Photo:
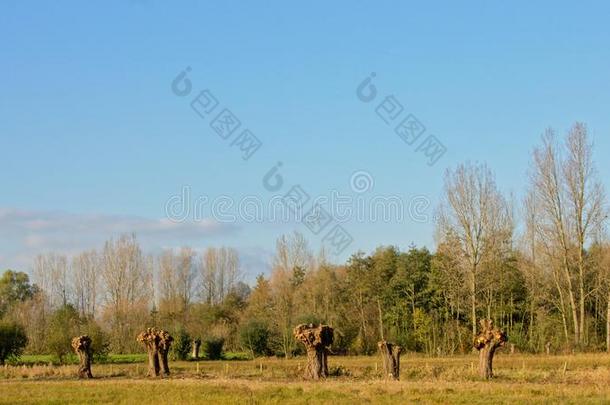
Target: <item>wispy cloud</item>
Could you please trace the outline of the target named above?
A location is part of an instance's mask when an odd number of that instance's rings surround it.
[[[13,268],[26,270],[30,268],[33,258],[38,254],[51,251],[70,255],[86,249],[101,247],[105,240],[127,233],[135,233],[146,251],[156,251],[167,245],[197,244],[213,242],[215,238],[226,236],[239,231],[239,225],[220,223],[212,219],[194,222],[175,223],[167,219],[154,219],[135,216],[99,214],[78,214],[54,211],[30,211],[0,207],[0,268]]]

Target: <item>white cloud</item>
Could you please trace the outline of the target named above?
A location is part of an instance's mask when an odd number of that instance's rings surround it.
[[[195,222],[175,223],[167,219],[153,219],[135,216],[96,214],[77,214],[53,211],[30,211],[6,208],[0,208],[0,269],[9,268],[20,270],[27,270],[31,267],[34,257],[38,254],[51,251],[71,255],[87,249],[100,248],[106,240],[128,233],[136,234],[145,251],[154,252],[167,245],[213,244],[215,238],[219,238],[236,233],[240,228],[234,224],[220,223],[212,219]]]

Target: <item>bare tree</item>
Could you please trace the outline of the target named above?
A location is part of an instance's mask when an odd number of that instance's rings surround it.
[[[201,293],[203,300],[209,304],[220,303],[236,284],[239,278],[239,268],[240,264],[238,252],[232,248],[220,247],[222,248],[209,248],[204,251],[200,267],[200,275],[202,284]]]
[[[176,283],[178,294],[183,310],[186,311],[192,301],[195,277],[195,254],[191,248],[187,247],[183,247],[180,251],[178,259],[177,276]]]
[[[126,344],[145,320],[149,307],[151,295],[151,261],[144,257],[134,235],[128,236],[124,235],[115,241],[111,240],[106,242],[103,253],[102,274],[106,290],[105,292],[106,314],[112,326],[115,347],[120,353],[124,350]]]
[[[166,250],[161,256],[159,260],[159,289],[160,311],[174,318],[178,315],[184,320],[192,298],[194,279],[194,254],[190,248],[183,247],[177,256],[172,250]]]
[[[552,266],[555,283],[562,304],[565,296],[570,308],[574,341],[577,345],[583,342],[585,327],[585,307],[588,294],[585,287],[586,272],[587,270],[585,248],[595,230],[600,227],[605,219],[604,210],[604,192],[602,186],[596,180],[591,154],[593,149],[587,139],[586,128],[581,124],[575,124],[566,138],[566,157],[562,155],[552,130],[548,130],[543,137],[543,146],[534,150],[531,180],[531,192],[538,210],[535,227],[538,237],[543,245],[547,263]]]
[[[94,250],[81,253],[72,260],[73,284],[74,294],[77,308],[82,316],[93,318],[96,313],[96,307],[98,299],[99,282],[101,267],[101,256]]]
[[[580,342],[580,333],[575,295],[571,276],[569,250],[570,249],[565,198],[561,175],[561,164],[553,132],[548,129],[543,138],[543,146],[534,151],[532,182],[532,191],[538,210],[536,229],[545,248],[549,263],[559,261],[559,273],[563,282],[567,284],[566,292],[562,287],[562,282],[556,281],[559,296],[567,295],[572,315],[574,339],[575,344]]]
[[[201,292],[202,299],[208,304],[212,304],[215,300],[217,294],[216,287],[218,268],[217,260],[218,261],[216,249],[212,248],[209,248],[204,251],[200,265],[200,277],[202,285]]]
[[[303,282],[307,271],[313,264],[313,257],[306,240],[302,234],[295,232],[289,236],[283,235],[276,241],[276,252],[270,281],[273,297],[273,307],[275,327],[280,331],[281,339],[280,345],[286,357],[290,356],[293,346],[293,323],[296,310],[296,295]]]
[[[179,310],[178,296],[176,278],[176,274],[177,260],[174,254],[171,250],[167,250],[162,253],[159,259],[158,288],[159,300],[159,311],[165,313],[173,317]]]
[[[47,254],[40,255],[35,259],[34,270],[34,278],[37,283],[48,295],[50,303],[52,307],[57,307],[68,304],[70,293],[70,284],[68,280],[69,269],[67,256],[51,253]]]
[[[596,240],[590,248],[588,253],[590,258],[593,263],[589,264],[596,270],[597,288],[595,290],[597,299],[601,301],[605,300],[605,307],[606,317],[605,321],[606,333],[606,349],[610,354],[610,245],[607,239],[607,235],[601,234],[596,237]],[[601,306],[597,305],[594,307],[601,309]]]
[[[585,289],[585,273],[586,269],[585,246],[593,234],[602,224],[605,219],[604,205],[605,195],[602,185],[597,179],[592,159],[592,146],[588,141],[586,127],[580,123],[576,123],[569,132],[566,141],[567,156],[563,166],[563,173],[566,185],[568,212],[571,218],[569,222],[576,247],[576,261],[579,296],[579,313],[580,319],[579,328],[581,335],[585,333],[585,301],[589,294]]]
[[[454,171],[448,170],[445,177],[445,201],[441,207],[439,222],[441,230],[440,235],[453,235],[459,240],[461,261],[467,276],[470,298],[470,312],[473,337],[477,333],[477,298],[478,290],[477,281],[483,260],[498,249],[512,231],[512,221],[505,200],[497,188],[492,174],[485,164],[479,165],[461,164]]]
[[[432,274],[432,282],[439,286],[439,291],[446,307],[448,311],[447,318],[451,318],[454,324],[454,334],[458,336],[454,340],[449,332],[442,335],[448,352],[453,353],[457,348],[462,354],[467,351],[466,341],[462,335],[462,328],[461,324],[462,314],[468,313],[470,304],[468,291],[463,288],[468,277],[464,268],[461,253],[460,242],[456,235],[449,231],[447,234],[435,236],[438,242],[437,251],[432,260],[432,265],[434,270]]]
[[[539,234],[539,208],[536,202],[536,194],[531,190],[524,200],[524,215],[525,231],[522,238],[522,250],[521,271],[524,277],[529,298],[529,338],[531,343],[533,337],[535,320],[535,314],[538,308],[545,300],[552,303],[559,312],[562,320],[564,339],[569,342],[568,309],[564,292],[562,277],[560,272],[561,266],[557,266],[553,261],[552,249]],[[556,296],[552,291],[557,292]]]

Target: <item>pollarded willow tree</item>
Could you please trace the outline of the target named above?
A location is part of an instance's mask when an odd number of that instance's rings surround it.
[[[305,371],[305,378],[310,379],[317,380],[328,377],[328,369],[327,358],[330,346],[334,343],[334,332],[333,328],[327,325],[322,325],[316,326],[312,324],[301,324],[294,328],[294,337],[306,346],[307,354],[307,365]]]
[[[170,372],[168,360],[168,355],[171,348],[171,345],[174,339],[168,332],[163,330],[158,330],[157,334],[159,338],[159,349],[158,351],[160,359],[161,367],[162,371],[165,376],[169,376]]]
[[[494,356],[497,349],[503,346],[508,339],[506,333],[500,329],[494,328],[492,319],[480,319],[481,331],[474,341],[474,346],[479,352],[479,372],[481,377],[485,379],[491,379],[493,376],[493,369],[492,365]]]
[[[78,374],[79,378],[93,378],[91,370],[92,358],[93,357],[92,350],[92,341],[90,337],[86,335],[81,335],[83,336],[74,337],[71,342],[71,346],[79,358],[79,367]]]
[[[155,328],[149,328],[139,334],[136,340],[141,343],[146,347],[148,358],[148,376],[158,376],[160,372],[159,351],[160,338]]]
[[[170,374],[168,355],[171,348],[171,345],[174,339],[167,331],[154,328],[148,328],[139,334],[136,340],[146,346],[149,363],[148,376],[159,376],[161,370],[166,377]]]
[[[384,370],[384,378],[388,379],[399,380],[400,376],[400,358],[402,351],[402,347],[386,341],[379,341],[378,346],[379,350],[382,357],[382,361]]]
[[[192,342],[192,353],[191,357],[196,360],[200,359],[199,358],[200,349],[202,344],[202,342],[201,338],[195,338]]]

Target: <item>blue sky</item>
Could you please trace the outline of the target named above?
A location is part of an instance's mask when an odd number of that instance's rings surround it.
[[[0,5],[0,134],[3,169],[0,173],[0,266],[27,270],[34,255],[45,250],[72,253],[86,248],[100,247],[104,240],[123,232],[137,232],[147,252],[187,244],[197,248],[224,244],[240,248],[248,275],[264,271],[278,234],[296,229],[303,232],[317,249],[325,232],[315,236],[298,223],[218,223],[211,219],[169,225],[165,219],[165,202],[188,185],[193,196],[270,199],[260,180],[278,160],[287,185],[300,184],[311,195],[328,195],[331,189],[354,196],[349,184],[353,172],[364,170],[374,179],[374,187],[364,196],[398,196],[406,201],[424,195],[430,202],[429,215],[439,201],[444,169],[465,161],[486,161],[495,172],[501,189],[520,197],[526,186],[529,155],[545,128],[552,126],[562,135],[575,120],[586,122],[594,141],[597,167],[607,188],[610,164],[604,157],[610,149],[610,28],[608,3],[562,4],[555,2],[468,2],[311,2],[290,5],[285,2],[169,2],[137,0],[117,2],[49,2],[3,1]],[[434,247],[432,221],[349,221],[343,224],[355,241],[334,260],[342,260],[358,248],[368,251],[381,244],[395,244],[404,248],[412,243]],[[263,147],[247,161],[242,160],[238,150],[222,139],[188,106],[194,95],[206,88],[262,141]],[[434,166],[426,165],[426,158],[404,142],[375,113],[377,104],[391,94],[443,144],[447,151]],[[372,103],[362,103],[356,96],[356,87],[373,71],[379,95]],[[179,98],[170,91],[173,79],[189,65],[193,94]]]

